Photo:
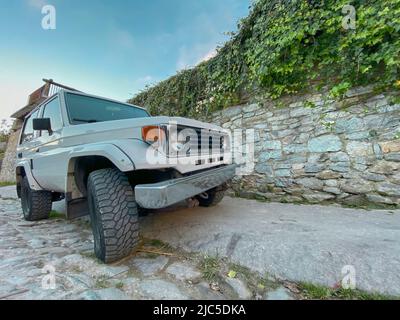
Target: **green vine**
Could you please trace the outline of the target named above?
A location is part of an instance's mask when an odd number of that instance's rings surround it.
[[[131,103],[147,107],[152,114],[176,115],[197,117],[236,104],[245,102],[251,97],[260,96],[264,98],[276,99],[284,95],[302,92],[325,85],[330,89],[330,96],[335,98],[343,96],[350,88],[361,85],[373,84],[381,90],[392,89],[400,89],[399,71],[400,67],[400,0],[350,0],[257,0],[254,5],[249,16],[239,22],[237,33],[232,33],[231,39],[220,49],[216,57],[193,68],[179,72],[177,75],[143,91],[130,100]],[[356,8],[356,30],[345,30],[342,26],[343,17],[342,8],[350,4]]]

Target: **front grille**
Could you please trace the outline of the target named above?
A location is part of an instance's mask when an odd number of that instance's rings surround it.
[[[222,155],[228,151],[226,146],[229,146],[229,137],[226,133],[214,130],[182,126],[178,126],[175,134],[169,135],[169,152],[170,156],[186,157],[199,156]]]

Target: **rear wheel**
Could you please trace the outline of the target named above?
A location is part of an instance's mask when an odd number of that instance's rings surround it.
[[[204,193],[199,195],[196,197],[199,202],[199,205],[203,207],[210,207],[215,206],[219,203],[221,202],[224,197],[226,188],[225,186],[220,186],[218,187],[210,190]]]
[[[88,199],[91,222],[94,238],[94,248],[97,258],[106,263],[114,262],[130,254],[135,248],[139,241],[138,207],[135,201],[133,190],[125,174],[116,169],[109,168],[92,172],[89,176],[88,181]]]
[[[46,219],[48,219],[52,208],[52,193],[48,191],[38,191],[32,190],[29,184],[28,178],[25,176],[22,181],[21,188],[21,202],[23,213],[25,220],[30,221],[36,221]]]

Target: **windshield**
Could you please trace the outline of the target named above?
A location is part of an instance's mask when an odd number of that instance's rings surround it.
[[[90,97],[82,95],[70,93],[66,93],[66,102],[70,123],[75,125],[79,124],[100,122],[117,120],[150,117],[150,115],[144,110],[133,106],[98,98]]]

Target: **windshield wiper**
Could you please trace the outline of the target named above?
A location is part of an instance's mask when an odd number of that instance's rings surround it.
[[[99,121],[92,119],[82,119],[74,118],[73,121],[82,122],[91,123],[95,123]]]

